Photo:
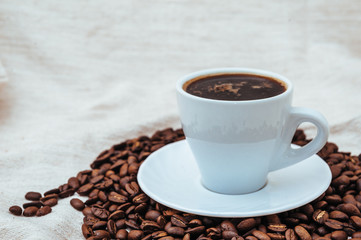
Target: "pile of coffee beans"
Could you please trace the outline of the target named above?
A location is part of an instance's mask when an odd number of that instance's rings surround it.
[[[70,199],[70,203],[73,208],[82,212],[84,216],[83,223],[81,227],[84,237],[88,240],[102,239],[139,240],[157,239],[162,240],[189,239],[210,240],[222,239],[229,240],[301,240],[322,239],[345,240],[349,237],[361,240],[361,155],[352,157],[350,153],[339,152],[337,145],[328,142],[318,155],[325,160],[330,167],[332,174],[332,183],[322,195],[312,202],[296,209],[282,213],[260,217],[246,218],[219,218],[199,216],[171,209],[156,202],[143,193],[137,182],[137,174],[139,167],[149,154],[167,144],[184,139],[182,129],[174,130],[169,128],[157,132],[151,137],[143,136],[120,143],[101,153],[91,165],[91,170],[80,171],[75,177],[70,177],[67,183],[41,194],[37,192],[28,192],[24,197],[31,202],[23,203],[23,209],[19,206],[12,206],[9,210],[13,215],[34,216],[43,216],[50,213],[59,200],[72,196],[76,193],[81,196],[85,196],[89,198],[84,202],[77,198]],[[304,145],[309,142],[302,130],[297,130],[292,142],[299,145]]]

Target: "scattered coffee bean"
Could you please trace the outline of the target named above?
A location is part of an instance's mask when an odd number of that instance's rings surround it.
[[[128,237],[128,231],[124,229],[119,229],[121,230],[118,230],[115,237],[120,240],[126,240]]]
[[[300,239],[303,240],[312,240],[312,237],[311,236],[305,228],[301,226],[296,226],[294,230],[295,230],[295,232]]]
[[[85,205],[81,200],[77,198],[72,198],[70,202],[71,206],[74,206],[72,207],[79,211],[82,211],[84,209]]]
[[[18,206],[12,206],[9,208],[9,212],[13,214],[13,215],[20,216],[22,213],[22,208]]]
[[[44,206],[47,206],[52,207],[56,205],[57,205],[58,201],[58,199],[56,198],[51,198],[47,200],[46,200],[43,202],[42,202]]]
[[[51,213],[52,209],[50,208],[52,207],[46,206],[39,208],[36,213],[36,216],[40,217],[41,216],[47,215],[47,214]]]
[[[26,208],[25,208],[23,212],[23,215],[27,217],[35,216],[39,208],[35,206],[30,206]]]
[[[266,227],[270,230],[276,232],[285,232],[287,229],[287,225],[283,224],[270,224]]]
[[[294,230],[292,229],[287,229],[285,233],[285,239],[288,240],[296,240],[298,239]]]
[[[138,240],[142,239],[142,238],[144,235],[143,231],[139,230],[130,230],[128,233],[128,240]]]
[[[361,155],[353,157],[350,153],[340,152],[334,143],[327,143],[318,154],[330,167],[332,175],[332,182],[326,191],[314,201],[296,209],[287,212],[260,217],[236,219],[238,218],[226,219],[199,216],[174,210],[166,207],[149,198],[139,187],[136,175],[140,166],[152,152],[169,143],[184,139],[183,130],[173,130],[169,128],[157,132],[150,137],[143,136],[122,142],[101,153],[91,164],[91,169],[82,171],[57,188],[45,192],[43,196],[36,192],[28,192],[24,198],[31,201],[23,205],[24,211],[18,206],[9,207],[9,212],[15,215],[34,216],[42,216],[51,212],[51,207],[55,206],[61,199],[71,196],[75,193],[88,198],[85,202],[75,198],[70,201],[70,205],[84,214],[84,223],[81,227],[84,238],[91,240],[100,239],[140,240],[180,240],[216,240],[220,239],[231,240],[302,240],[319,239],[346,240],[348,236],[361,240],[361,233],[356,231],[361,229]],[[303,146],[309,142],[302,131],[297,130],[293,139],[294,143]]]
[[[42,197],[41,193],[37,192],[28,192],[27,194],[26,192],[25,199],[32,201],[36,201],[40,200],[41,196]]]
[[[38,208],[42,207],[43,205],[43,203],[39,201],[31,201],[33,202],[28,202],[23,204],[23,207],[24,209],[30,207],[30,206],[34,206]]]
[[[348,237],[346,232],[344,231],[340,231],[338,230],[331,233],[331,239],[334,240],[347,240]]]

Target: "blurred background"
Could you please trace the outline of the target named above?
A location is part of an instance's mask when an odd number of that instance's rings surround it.
[[[351,1],[321,0],[315,1],[289,1],[283,0],[261,1],[213,1],[159,1],[152,0],[144,1],[70,1],[2,0],[0,4],[0,235],[7,239],[82,239],[81,228],[82,214],[73,210],[66,199],[53,209],[54,213],[42,218],[15,217],[7,213],[10,205],[24,203],[24,193],[30,190],[42,192],[58,186],[81,170],[87,169],[98,153],[116,143],[142,135],[150,135],[157,130],[169,127],[180,128],[175,95],[175,83],[178,78],[191,72],[207,68],[222,67],[253,67],[276,72],[289,78],[295,84],[294,105],[314,108],[323,113],[328,120],[331,128],[330,140],[336,143],[342,151],[350,151],[357,156],[361,151],[361,2],[357,0]],[[314,128],[306,125],[306,134],[314,136]]]

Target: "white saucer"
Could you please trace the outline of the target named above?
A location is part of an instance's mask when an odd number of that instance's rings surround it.
[[[331,173],[327,164],[319,157],[315,155],[301,162],[286,168],[272,172],[268,176],[268,182],[265,187],[258,191],[253,193],[241,195],[226,195],[213,192],[207,189],[201,184],[199,171],[190,149],[186,141],[182,140],[168,145],[151,154],[141,166],[138,173],[138,182],[141,188],[145,193],[156,201],[165,205],[171,208],[200,215],[218,217],[242,217],[259,216],[277,213],[296,208],[305,204],[315,199],[323,193],[328,187],[331,181]]]

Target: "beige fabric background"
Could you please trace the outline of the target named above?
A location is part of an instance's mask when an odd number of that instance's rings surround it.
[[[295,83],[294,105],[310,107],[321,111],[329,121],[331,128],[330,140],[336,142],[342,150],[360,154],[361,148],[361,1],[349,1],[322,0],[316,1],[232,1],[155,1],[151,0],[137,1],[79,1],[67,0],[36,1],[1,0],[0,8],[0,82],[9,81],[0,85],[0,239],[82,239],[81,228],[82,214],[72,209],[68,199],[62,200],[49,216],[38,218],[14,217],[7,212],[10,205],[24,203],[24,193],[30,190],[43,192],[58,186],[81,170],[87,169],[98,153],[115,143],[166,127],[179,127],[175,93],[175,81],[183,75],[201,69],[226,66],[262,68],[285,75]],[[312,129],[308,129],[308,134],[314,134]]]

